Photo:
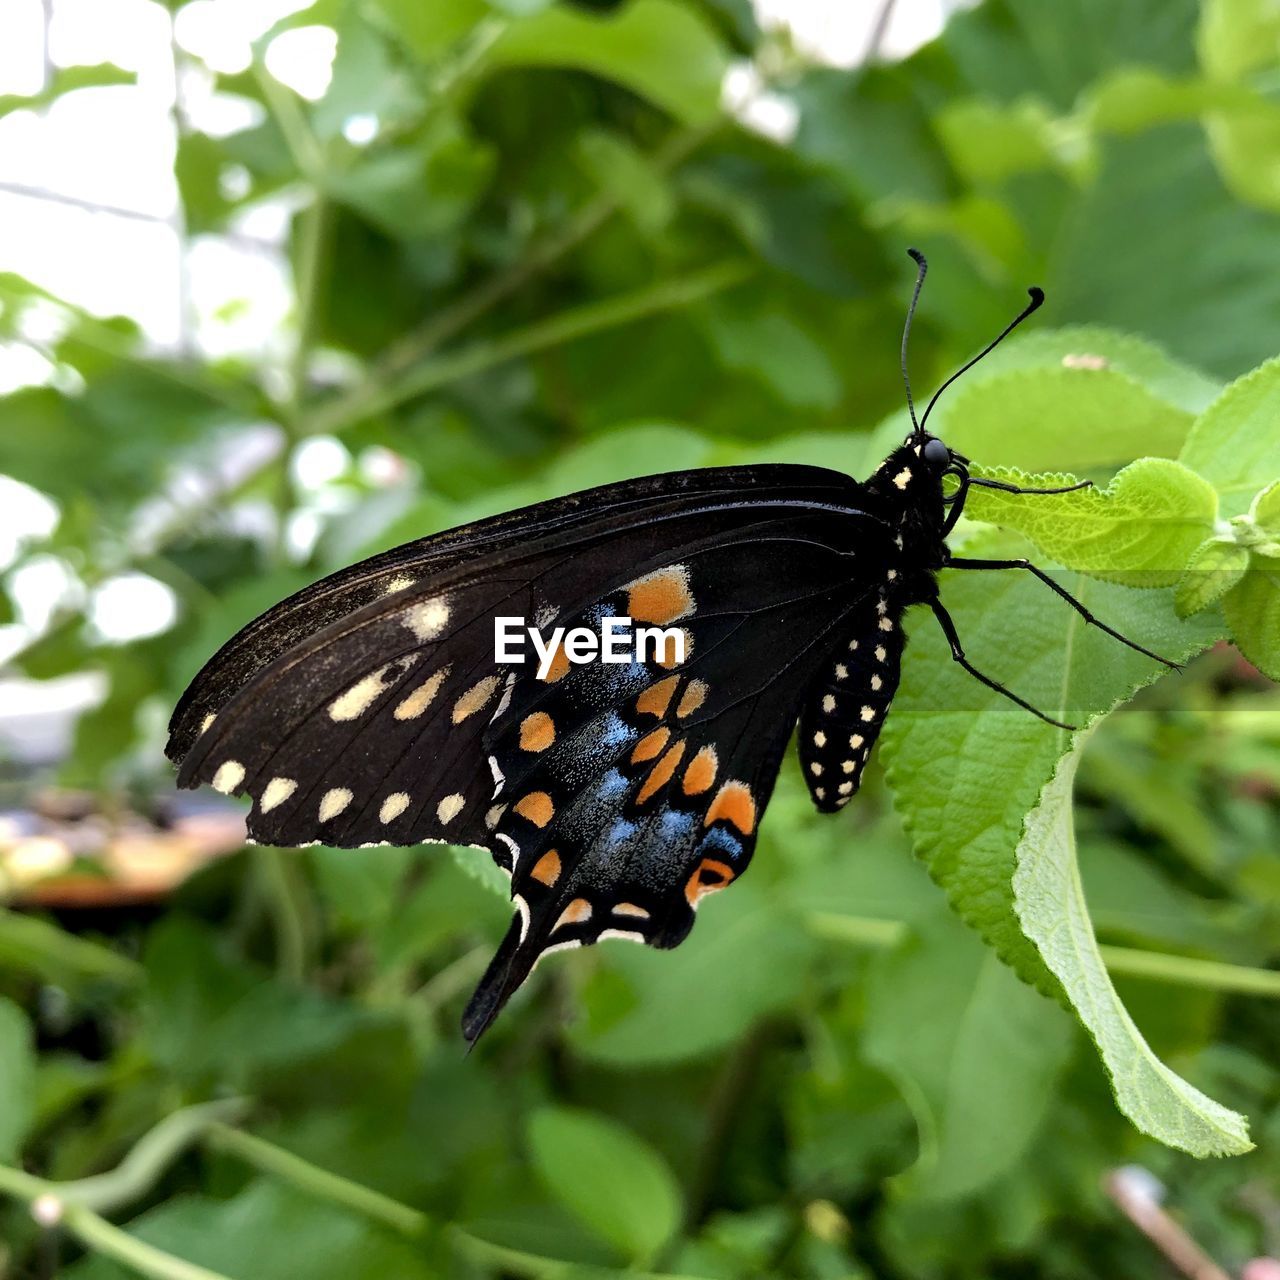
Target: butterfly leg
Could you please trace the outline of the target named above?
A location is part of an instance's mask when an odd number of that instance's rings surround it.
[[[1050,725],[1073,732],[1078,727],[1050,717],[999,683],[976,669],[967,659],[957,633],[954,622],[949,613],[938,598],[934,597],[928,602],[950,647],[953,659],[968,673],[985,686],[999,693]]]
[[[969,559],[951,557],[947,562],[948,567],[966,570],[994,570],[1018,568],[1029,571],[1072,607],[1087,623],[1096,627],[1128,647],[1163,664],[1172,670],[1182,670],[1181,664],[1168,660],[1131,640],[1097,618],[1078,600],[1044,571],[1026,559]]]

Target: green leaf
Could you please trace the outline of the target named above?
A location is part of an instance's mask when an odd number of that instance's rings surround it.
[[[229,1277],[265,1280],[369,1280],[391,1276],[398,1280],[431,1280],[445,1273],[419,1242],[404,1241],[343,1206],[261,1177],[228,1198],[188,1194],[176,1196],[127,1223],[128,1233],[179,1258]],[[67,1280],[136,1280],[136,1272],[96,1255],[66,1268]]]
[[[694,9],[670,0],[634,0],[604,16],[565,6],[554,7],[508,25],[487,53],[491,65],[570,66],[619,82],[688,123],[710,123],[718,114],[721,82],[728,65],[728,55],[715,32]]]
[[[374,8],[408,50],[424,63],[433,61],[486,17],[492,17],[492,12],[482,0],[448,0],[444,2],[424,4],[414,0],[371,0]]]
[[[597,188],[612,195],[640,229],[651,234],[659,233],[669,224],[676,210],[675,198],[667,182],[645,155],[622,135],[601,129],[588,129],[576,139],[576,148],[584,167]]]
[[[1080,1018],[1096,1042],[1121,1110],[1143,1133],[1196,1156],[1240,1154],[1251,1149],[1246,1120],[1195,1089],[1155,1057],[1117,995],[1098,950],[1081,885],[1076,856],[1072,802],[1075,774],[1088,737],[1083,735],[1060,761],[1027,820],[1018,848],[1013,884],[1018,921],[1066,992]]]
[[[1011,880],[1022,824],[1070,743],[1069,737],[977,683],[954,663],[934,619],[921,610],[909,616],[910,643],[904,660],[902,684],[881,739],[893,797],[917,851],[956,909],[1023,977],[1047,991],[1056,989],[1039,956],[1023,934],[1013,910]],[[940,589],[971,663],[1050,715],[1079,725],[1108,711],[1165,670],[1092,627],[1023,570],[985,572],[943,571]],[[1127,588],[1080,575],[1059,574],[1056,579],[1102,620],[1152,650],[1177,661],[1210,646],[1223,632],[1212,613],[1179,623],[1168,593]],[[986,535],[964,544],[964,554],[976,556],[1018,554],[1017,540]]]
[[[726,368],[751,373],[784,402],[795,407],[823,411],[836,407],[842,391],[842,383],[824,347],[775,302],[749,309],[734,301],[709,304],[707,309],[709,330],[721,362]]]
[[[974,519],[1016,530],[1032,541],[1046,555],[1067,568],[1133,586],[1167,586],[1177,582],[1203,541],[1213,533],[1218,502],[1213,487],[1178,462],[1146,457],[1121,470],[1106,489],[1092,488],[1058,495],[1026,496],[982,488],[971,489],[964,513]],[[1072,481],[1067,477],[1045,476],[1029,477],[1004,470],[985,474],[1027,487],[1051,487]]]
[[[36,1092],[36,1058],[32,1030],[27,1018],[20,1008],[7,998],[0,997],[0,1160],[8,1162],[16,1158],[35,1114]]]
[[[1201,64],[1210,75],[1221,80],[1235,80],[1251,71],[1274,65],[1277,47],[1280,42],[1280,11],[1268,0],[1203,0],[1196,43]]]
[[[1280,367],[1280,357],[1268,361],[1227,387],[1194,424],[1179,459],[1213,484],[1220,497],[1223,517],[1229,517],[1247,510],[1254,495],[1280,478]]]
[[[1249,661],[1272,680],[1280,680],[1280,559],[1254,555],[1242,581],[1227,594],[1223,601],[1223,611],[1233,641]]]
[[[49,85],[35,95],[0,95],[0,117],[12,111],[20,109],[35,110],[49,105],[62,95],[79,89],[134,84],[137,76],[111,63],[54,68]]]
[[[528,1138],[534,1166],[550,1192],[585,1225],[636,1261],[651,1259],[675,1233],[681,1221],[682,1193],[671,1172],[660,1156],[621,1125],[592,1113],[569,1107],[542,1107],[531,1114],[528,1126]]]
[[[1031,471],[1086,471],[1122,465],[1141,455],[1176,457],[1193,422],[1192,414],[1164,399],[1137,380],[1111,367],[1096,368],[1087,347],[1070,364],[1065,356],[1056,368],[1014,369],[955,385],[939,403],[935,429],[948,443],[983,466],[1018,466]],[[1018,424],[1034,424],[1034,430],[1020,429]]]
[[[740,1037],[763,1015],[788,1006],[803,989],[813,944],[794,918],[781,911],[761,888],[746,880],[702,907],[700,922],[676,956],[622,941],[605,945],[608,968],[598,970],[583,994],[589,1016],[570,1029],[570,1040],[580,1054],[602,1062],[630,1066],[674,1062],[706,1055]]]
[[[1095,381],[1089,376],[1108,369],[1140,383],[1154,398],[1194,416],[1202,412],[1221,391],[1221,384],[1190,365],[1174,359],[1157,344],[1137,335],[1093,325],[1070,325],[1055,329],[1020,332],[1011,340],[1001,345],[965,378],[979,381],[1013,369],[1066,369],[1081,376],[1075,382],[1085,394]],[[1023,443],[1021,433],[1017,433],[1019,447]],[[945,400],[938,404],[941,413]]]
[[[1280,478],[1256,494],[1250,507],[1249,516],[1255,526],[1265,534],[1280,540]]]
[[[1061,135],[1044,103],[1028,98],[1009,106],[970,99],[948,104],[939,112],[935,123],[952,164],[971,184],[998,183],[1015,174],[1069,166],[1079,161],[1080,156],[1063,149]]]
[[[972,1194],[1004,1175],[1028,1149],[1034,1139],[1071,1048],[1071,1024],[1063,1010],[1025,985],[952,916],[933,914],[902,946],[877,958],[870,972],[864,1039],[866,1058],[895,1080],[918,1122],[920,1151],[916,1163],[896,1180],[895,1190],[927,1199],[952,1199]]]
[[[1180,617],[1188,617],[1210,607],[1238,582],[1247,569],[1250,557],[1247,549],[1228,539],[1214,538],[1207,540],[1195,551],[1175,589],[1175,607]]]

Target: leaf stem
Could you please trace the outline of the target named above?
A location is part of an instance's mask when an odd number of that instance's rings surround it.
[[[1146,978],[1176,985],[1280,999],[1280,971],[1141,949],[1098,944],[1109,973]],[[887,949],[897,944],[910,928],[907,922],[814,911],[807,916],[808,929],[816,936],[829,940],[880,949]]]
[[[73,935],[36,917],[0,907],[0,960],[3,966],[30,970],[66,986],[83,981],[103,979],[127,985],[136,985],[143,978],[143,969],[140,964],[101,945]]]
[[[275,1144],[224,1123],[214,1123],[208,1127],[208,1138],[213,1147],[241,1159],[260,1171],[278,1177],[302,1191],[365,1215],[407,1236],[420,1237],[430,1228],[431,1221],[426,1214],[370,1188],[323,1169]]]
[[[754,268],[741,261],[725,261],[686,276],[669,279],[648,287],[573,308],[495,339],[481,341],[421,365],[383,384],[372,380],[362,388],[359,402],[347,397],[320,408],[311,418],[311,432],[337,432],[372,414],[388,410],[409,399],[510,360],[692,303],[731,287],[748,278]]]

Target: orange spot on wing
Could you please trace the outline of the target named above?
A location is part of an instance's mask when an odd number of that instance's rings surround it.
[[[687,572],[682,565],[647,574],[630,585],[628,596],[628,614],[634,621],[665,624],[685,616],[694,610],[694,601],[689,589]]]
[[[454,724],[460,723],[483,708],[496,691],[501,679],[495,675],[482,679],[460,696],[454,706],[451,717]]]
[[[723,819],[731,823],[744,835],[751,835],[756,825],[756,808],[754,800],[748,787],[740,781],[730,780],[721,786],[707,812],[704,825],[708,827],[718,820]]]
[[[692,679],[687,685],[677,706],[677,716],[681,718],[689,716],[703,704],[708,690],[706,683],[700,680]]]
[[[658,727],[639,741],[633,750],[631,757],[633,763],[651,759],[657,756],[667,744],[671,733],[666,727]]]
[[[646,713],[661,718],[665,715],[681,677],[673,675],[666,677],[652,685],[638,696],[636,703],[637,713]]]
[[[644,785],[637,796],[637,804],[643,804],[671,779],[684,753],[685,743],[681,741],[672,746],[658,761],[653,767]]]
[[[544,828],[554,815],[554,806],[550,797],[546,792],[538,791],[526,794],[513,806],[515,812],[540,828]]]
[[[561,860],[556,850],[550,850],[541,857],[530,872],[531,878],[549,887],[556,883],[561,873]]]
[[[551,716],[544,712],[536,712],[523,719],[520,728],[520,745],[523,750],[530,752],[541,752],[551,745],[555,738],[555,727]]]
[[[719,860],[704,858],[687,882],[685,888],[685,896],[691,906],[696,906],[701,897],[724,888],[735,878],[735,872],[729,865]]]
[[[569,672],[571,664],[562,644],[557,644],[554,654],[548,666],[546,675],[542,677],[545,682],[552,683],[559,681]]]
[[[584,898],[576,898],[569,903],[555,923],[553,930],[565,925],[583,922],[592,916],[592,908],[590,902]]]
[[[718,761],[715,749],[710,746],[704,746],[697,752],[685,771],[682,786],[685,795],[701,794],[711,787],[715,779]]]

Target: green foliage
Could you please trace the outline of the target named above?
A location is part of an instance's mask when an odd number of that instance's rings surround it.
[[[0,275],[0,341],[34,344],[52,372],[0,399],[0,470],[57,503],[58,528],[17,548],[0,595],[0,621],[24,618],[18,571],[56,560],[74,587],[11,664],[35,681],[91,670],[106,684],[53,769],[5,783],[18,798],[49,780],[91,791],[102,811],[79,834],[85,872],[110,905],[93,842],[131,811],[156,816],[156,839],[177,810],[159,748],[163,719],[201,662],[237,627],[305,582],[384,547],[526,502],[656,470],[758,461],[807,462],[865,475],[906,432],[897,351],[914,242],[933,263],[909,354],[919,399],[1001,328],[1033,280],[1049,295],[1042,314],[941,397],[928,423],[987,477],[1095,487],[1037,498],[975,488],[951,544],[961,556],[1030,557],[1106,623],[1188,668],[1178,675],[1116,643],[1023,570],[941,573],[940,589],[974,665],[1080,732],[1054,730],[964,675],[925,610],[912,615],[903,684],[859,800],[836,818],[817,815],[787,762],[748,878],[705,904],[693,935],[674,955],[616,943],[548,960],[476,1053],[459,1055],[457,1015],[510,917],[504,879],[476,850],[246,850],[213,863],[148,908],[0,914],[0,1230],[14,1274],[39,1273],[50,1253],[24,1204],[54,1190],[64,1202],[61,1268],[69,1277],[516,1276],[825,1277],[1160,1276],[1163,1264],[1097,1196],[1107,1169],[1140,1161],[1164,1179],[1171,1207],[1229,1271],[1264,1249],[1267,1208],[1244,1210],[1239,1188],[1277,1185],[1280,1091],[1274,1019],[1280,887],[1280,750],[1273,679],[1280,677],[1280,279],[1264,268],[1280,227],[1275,11],[1262,0],[986,0],[909,60],[848,71],[809,66],[735,0],[316,1],[266,33],[244,74],[202,72],[256,123],[216,137],[183,122],[173,167],[188,233],[221,236],[267,201],[287,202],[295,307],[282,343],[218,360],[153,352],[129,320],[88,315],[14,274]],[[130,569],[172,588],[178,619],[159,637],[119,644],[89,621],[95,591]],[[742,127],[721,106],[724,70],[745,58],[800,109],[794,141],[783,146]],[[330,24],[339,44],[329,89],[303,100],[264,69],[273,33]],[[77,67],[0,111],[39,109],[65,93],[110,94],[133,78],[113,67]],[[299,464],[314,435],[341,443],[340,474],[314,483]],[[221,1122],[188,1104],[233,1099]]]

